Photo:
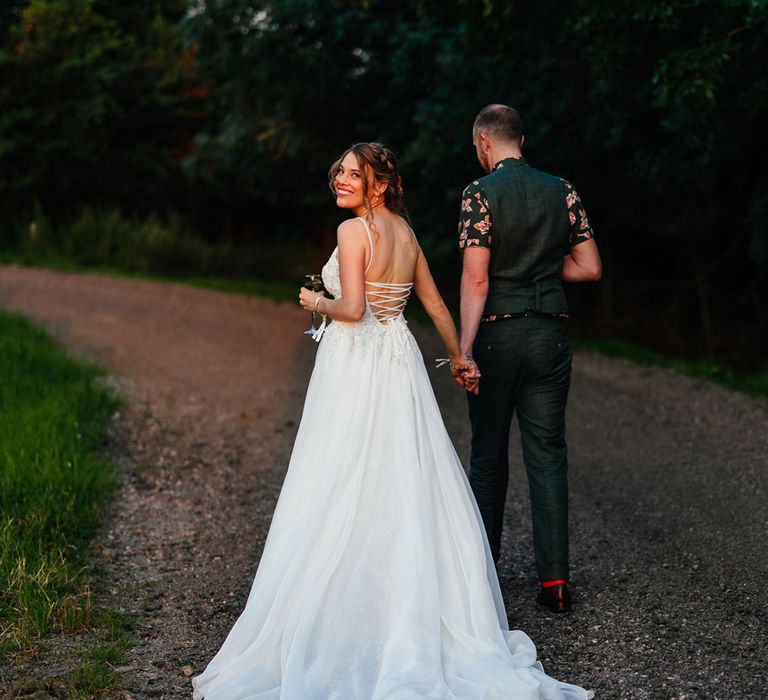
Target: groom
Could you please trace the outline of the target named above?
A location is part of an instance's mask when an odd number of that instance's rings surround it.
[[[567,509],[568,502],[565,410],[571,375],[571,351],[565,326],[568,310],[562,282],[597,280],[601,277],[601,260],[586,214],[576,191],[568,182],[530,167],[521,154],[524,136],[520,114],[509,106],[494,104],[483,108],[473,126],[473,141],[480,164],[488,174],[466,187],[462,195],[458,244],[463,253],[461,292],[461,352],[474,356],[481,376],[475,390],[469,392],[469,414],[473,433],[469,479],[483,519],[494,560],[498,563],[508,478],[508,438],[513,415],[516,410],[529,485],[536,566],[542,587],[537,602],[559,613],[570,610]]]

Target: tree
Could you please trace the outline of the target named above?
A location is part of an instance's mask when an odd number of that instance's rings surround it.
[[[589,207],[608,265],[601,300],[589,289],[581,300],[584,311],[599,303],[591,322],[649,344],[680,351],[698,335],[700,353],[729,353],[722,330],[733,327],[733,308],[737,301],[768,326],[760,300],[765,288],[766,235],[763,172],[767,139],[768,81],[755,67],[766,63],[768,40],[765,4],[747,0],[639,3],[610,0],[521,4],[493,0],[401,3],[297,0],[253,4],[234,0],[207,1],[187,26],[208,62],[218,116],[209,123],[193,163],[198,173],[225,184],[238,200],[257,201],[267,220],[287,219],[295,229],[307,221],[332,221],[335,215],[321,186],[324,168],[339,150],[355,139],[383,140],[400,152],[411,211],[419,234],[442,270],[454,270],[456,201],[461,187],[480,173],[470,144],[470,126],[477,111],[488,102],[503,101],[519,107],[528,125],[526,151],[532,164],[573,180]],[[746,334],[736,355],[750,352]]]
[[[457,202],[462,186],[481,174],[471,143],[471,124],[478,110],[492,101],[518,106],[526,123],[526,156],[533,165],[573,181],[587,206],[606,262],[602,285],[572,291],[575,313],[592,333],[617,334],[666,351],[719,355],[754,364],[762,360],[754,335],[768,331],[768,313],[762,301],[768,289],[768,200],[764,167],[768,145],[768,73],[768,5],[757,0],[660,0],[651,4],[619,0],[543,1],[535,4],[489,0],[394,0],[159,0],[139,5],[102,0],[34,0],[4,4],[0,17],[0,207],[11,210],[37,199],[54,212],[85,202],[114,203],[129,209],[189,208],[195,222],[212,240],[308,241],[331,236],[339,217],[325,188],[326,168],[344,147],[357,140],[383,140],[400,155],[409,213],[437,274],[455,287]]]
[[[32,0],[3,10],[13,23],[6,28],[0,53],[0,144],[0,208],[13,215],[37,199],[46,211],[58,214],[87,203],[117,205],[129,210],[146,211],[170,206],[179,190],[180,160],[189,152],[195,127],[204,114],[204,89],[195,72],[193,50],[183,46],[175,26],[187,8],[181,0],[134,4],[89,0]]]

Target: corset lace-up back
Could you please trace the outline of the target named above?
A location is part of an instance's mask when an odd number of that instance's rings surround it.
[[[403,313],[413,287],[413,282],[402,283],[369,281],[365,279],[366,308],[361,319],[355,322],[333,321],[328,327],[323,342],[326,346],[356,347],[361,350],[367,348],[378,353],[386,346],[393,351],[392,360],[397,363],[404,360],[406,348],[415,346],[415,341],[407,329],[407,322]],[[342,297],[337,246],[322,270],[322,279],[327,290],[336,298]],[[363,272],[367,275],[373,256],[374,247],[370,234],[366,225],[371,253],[371,259]]]
[[[413,283],[385,283],[365,281],[366,286],[374,288],[366,291],[366,297],[369,309],[379,322],[388,322],[400,317],[409,299]]]
[[[399,317],[402,313],[408,301],[414,282],[400,283],[374,282],[366,279],[366,300],[371,313],[380,323],[387,323]],[[370,257],[365,271],[366,275],[373,261],[374,251],[374,246],[369,226],[366,220],[362,217],[358,217],[364,226],[368,237],[370,249]]]

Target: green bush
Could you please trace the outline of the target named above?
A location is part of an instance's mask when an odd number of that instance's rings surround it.
[[[28,240],[27,253],[53,254],[87,267],[112,267],[129,272],[173,275],[194,273],[203,274],[209,267],[216,253],[215,247],[192,234],[178,217],[171,217],[166,223],[153,216],[140,222],[124,217],[118,210],[99,210],[86,207],[72,222],[59,225],[54,237],[46,236],[33,241]]]
[[[37,205],[26,221],[6,226],[0,230],[0,260],[30,264],[49,265],[69,269],[74,268],[107,269],[136,274],[167,277],[229,277],[239,280],[274,280],[280,277],[298,281],[308,268],[306,247],[297,248],[294,238],[275,235],[269,247],[269,256],[264,255],[264,244],[212,244],[198,236],[178,214],[163,219],[154,215],[142,220],[128,218],[117,210],[86,207],[70,220],[54,225]]]

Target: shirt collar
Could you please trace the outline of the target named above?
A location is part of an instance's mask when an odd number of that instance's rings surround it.
[[[506,167],[512,167],[527,164],[524,157],[521,156],[520,158],[510,157],[501,160],[493,167],[493,171]]]

